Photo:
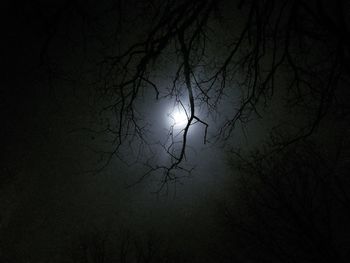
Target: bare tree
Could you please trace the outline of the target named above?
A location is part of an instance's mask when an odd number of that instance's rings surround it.
[[[346,174],[349,164],[347,160],[348,152],[339,148],[333,153],[321,151],[311,142],[298,142],[273,155],[266,156],[266,151],[256,152],[247,157],[237,154],[233,163],[240,173],[234,173],[237,178],[233,184],[232,194],[225,206],[224,213],[229,231],[231,240],[234,244],[232,248],[238,258],[248,258],[256,262],[345,262],[348,256],[347,247],[349,240],[348,226],[350,202],[348,193],[344,190],[350,186]]]
[[[347,115],[345,104],[338,96],[344,92],[342,88],[348,80],[349,48],[349,35],[347,18],[344,10],[349,7],[342,1],[335,1],[329,9],[324,1],[240,1],[232,12],[225,10],[228,2],[207,0],[205,1],[146,1],[144,9],[148,20],[143,21],[147,25],[140,40],[119,49],[115,54],[106,55],[101,63],[100,78],[105,94],[114,98],[106,108],[114,113],[114,123],[108,127],[107,131],[115,136],[115,145],[108,158],[107,163],[116,155],[123,144],[136,138],[143,144],[150,145],[146,135],[147,126],[138,111],[137,99],[145,93],[153,93],[156,100],[172,98],[176,106],[186,111],[187,121],[180,133],[182,138],[174,138],[174,126],[169,127],[168,143],[160,143],[172,162],[168,165],[146,163],[149,169],[146,175],[157,170],[164,171],[164,182],[175,179],[174,169],[186,170],[184,165],[189,130],[196,124],[200,124],[204,130],[203,144],[208,142],[209,119],[198,112],[203,108],[210,114],[218,110],[223,96],[230,96],[234,90],[238,90],[239,102],[231,97],[227,100],[237,104],[221,124],[217,124],[218,128],[214,138],[228,139],[238,122],[245,124],[254,115],[260,116],[260,108],[268,106],[276,91],[282,92],[290,109],[301,107],[307,112],[305,123],[290,137],[290,143],[309,136],[316,130],[320,122],[329,111]],[[158,85],[159,81],[157,65],[167,58],[174,64],[172,76],[168,79],[164,78],[166,84]],[[229,36],[222,45],[214,29],[215,20],[229,28],[225,33]],[[221,51],[214,50],[218,45]]]
[[[109,236],[99,231],[94,232],[89,234],[85,234],[80,237],[78,244],[73,244],[71,250],[72,262],[85,263],[121,262],[122,263],[145,263],[162,262],[166,263],[177,262],[186,262],[191,260],[183,256],[179,250],[168,245],[169,241],[165,242],[164,237],[157,235],[155,231],[150,231],[143,236],[135,233],[126,228],[119,231],[118,235],[112,235],[113,230]]]
[[[103,55],[97,57],[98,78],[94,84],[103,103],[103,116],[110,116],[103,129],[95,132],[113,137],[112,148],[104,152],[102,168],[108,165],[113,158],[126,159],[124,149],[138,144],[137,161],[141,158],[147,168],[144,177],[156,171],[163,171],[163,183],[177,179],[179,175],[175,171],[190,172],[192,167],[186,164],[186,155],[189,144],[189,133],[196,124],[203,129],[203,144],[229,139],[237,125],[246,123],[254,117],[262,116],[264,108],[268,107],[276,94],[283,97],[284,106],[289,109],[291,115],[303,110],[302,123],[289,135],[289,144],[308,137],[315,132],[327,114],[340,118],[347,116],[349,111],[346,100],[349,94],[346,87],[349,83],[349,20],[347,16],[349,5],[346,1],[337,0],[332,2],[321,0],[268,1],[244,0],[235,2],[222,0],[168,1],[131,1],[117,0],[98,8],[90,2],[85,5],[78,1],[69,1],[57,11],[48,27],[50,33],[44,43],[41,54],[42,59],[50,60],[49,50],[59,26],[65,19],[65,14],[74,13],[81,21],[81,39],[83,47],[89,43],[98,43],[91,57],[96,57],[98,52]],[[155,101],[171,100],[173,106],[186,113],[186,124],[179,130],[173,125],[169,125],[166,140],[152,141],[149,135],[150,118],[144,115],[140,102],[143,95],[152,104],[151,95]],[[169,156],[168,162],[157,162],[154,157],[160,149]],[[231,106],[227,112],[222,112],[221,103]],[[215,124],[210,116],[222,115]],[[93,13],[89,8],[99,10]]]

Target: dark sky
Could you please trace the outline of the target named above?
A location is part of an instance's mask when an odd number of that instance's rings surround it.
[[[99,108],[94,109],[94,100],[87,73],[80,77],[80,65],[85,65],[78,52],[82,53],[83,45],[79,42],[76,47],[62,36],[67,31],[79,40],[80,28],[73,29],[64,24],[79,23],[75,13],[63,13],[55,36],[50,40],[50,23],[55,23],[54,16],[63,5],[60,1],[48,3],[35,1],[34,3],[8,3],[6,19],[5,42],[3,62],[6,68],[5,81],[2,86],[1,109],[4,122],[1,129],[1,137],[3,153],[2,165],[4,180],[1,186],[1,223],[2,249],[0,255],[11,262],[59,260],[70,258],[66,251],[78,244],[81,236],[97,232],[102,235],[107,231],[112,237],[130,229],[133,235],[143,237],[149,232],[154,231],[156,235],[162,235],[165,243],[177,238],[179,231],[186,236],[187,241],[182,241],[183,237],[176,241],[187,245],[200,238],[186,235],[184,228],[192,229],[194,223],[201,221],[200,226],[194,233],[199,234],[211,221],[208,207],[212,206],[209,196],[219,194],[225,172],[223,167],[224,157],[212,159],[211,155],[222,156],[222,151],[210,148],[191,158],[198,167],[190,178],[181,180],[182,184],[169,184],[169,192],[162,192],[159,196],[153,193],[159,186],[158,180],[150,178],[131,188],[126,187],[142,176],[142,167],[130,167],[116,160],[100,173],[92,174],[84,171],[96,168],[98,156],[88,149],[104,147],[106,137],[94,135],[79,129],[97,127],[100,116],[97,115]],[[171,104],[151,101],[149,113],[162,120],[155,125],[168,125],[166,113]],[[42,61],[41,53],[46,41],[50,41],[47,52],[53,62]],[[95,55],[93,51],[86,54],[84,60],[88,60],[90,55]],[[202,152],[201,147],[193,151]],[[163,130],[163,126],[156,129]]]
[[[210,143],[203,145],[204,128],[197,124],[190,129],[185,167],[194,168],[190,175],[176,170],[179,176],[186,176],[170,182],[157,194],[163,174],[155,172],[133,185],[147,171],[142,162],[150,156],[147,149],[141,153],[141,162],[136,163],[131,153],[138,150],[138,139],[122,146],[120,154],[127,163],[114,157],[102,171],[96,172],[105,162],[106,158],[100,159],[102,151],[110,151],[114,137],[107,133],[95,133],[90,131],[105,129],[107,121],[114,118],[109,112],[101,111],[113,95],[101,96],[97,81],[99,74],[98,61],[118,50],[128,48],[134,42],[147,36],[147,28],[154,23],[144,7],[146,1],[55,1],[35,1],[26,2],[8,1],[2,4],[2,55],[3,75],[0,94],[1,130],[0,237],[0,262],[86,262],[117,262],[122,262],[119,256],[122,241],[130,240],[129,262],[136,262],[137,254],[148,250],[149,239],[159,254],[167,252],[173,262],[231,262],[235,257],[241,262],[245,262],[244,256],[230,254],[251,239],[232,238],[229,217],[225,213],[225,206],[243,207],[247,199],[232,190],[237,185],[238,171],[232,167],[232,149],[241,149],[245,154],[258,149],[262,152],[269,147],[271,127],[288,127],[283,131],[287,133],[309,121],[303,107],[294,111],[284,105],[285,89],[276,90],[267,108],[257,103],[261,115],[254,115],[247,124],[238,124],[229,138],[223,141],[210,137]],[[331,160],[341,144],[345,150],[339,155],[342,175],[348,166],[347,152],[348,119],[345,99],[349,94],[346,73],[340,85],[340,102],[343,106],[343,115],[329,114],[319,126],[312,142]],[[223,2],[220,10],[216,10],[214,17],[222,17],[208,21],[209,55],[219,62],[225,51],[222,45],[230,37],[226,34],[241,30],[247,10],[233,9],[237,5]],[[148,139],[151,143],[166,139],[170,121],[168,115],[173,106],[174,97],[156,100],[153,93],[147,91],[137,102],[141,114],[150,125]],[[215,133],[220,124],[237,109],[241,87],[233,80],[212,118],[208,118],[210,136]],[[157,85],[164,87],[170,84],[178,62],[170,48],[162,61],[157,61],[152,72]],[[345,233],[349,230],[346,216],[335,207],[332,211]],[[153,162],[166,163],[170,157],[157,146],[151,149],[158,152]],[[339,258],[344,259],[346,255],[342,248],[350,239],[342,236],[333,245],[340,250]],[[279,86],[287,86],[291,74],[287,71],[275,77]],[[105,246],[105,261],[99,261],[94,257],[99,246]],[[271,255],[263,245],[257,245],[256,254]],[[262,167],[272,174],[279,174],[279,168]],[[164,257],[160,256],[149,262],[164,262]],[[206,118],[206,108],[200,110],[200,117]],[[241,216],[242,221],[250,222],[251,216]],[[341,200],[349,205],[346,193]],[[287,157],[281,163],[293,163]],[[205,74],[198,69],[196,75]],[[348,180],[344,180],[345,193]],[[276,220],[278,226],[285,222]],[[347,49],[343,58],[348,59]],[[305,150],[296,150],[300,155]],[[120,27],[120,17],[124,26]]]

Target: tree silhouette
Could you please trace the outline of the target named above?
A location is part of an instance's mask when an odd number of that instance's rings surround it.
[[[261,109],[267,106],[276,92],[281,92],[286,100],[286,106],[292,110],[303,108],[306,117],[303,124],[289,137],[289,144],[307,137],[314,132],[325,115],[330,112],[343,116],[349,113],[339,94],[344,94],[344,85],[348,82],[349,46],[348,21],[344,10],[349,7],[342,1],[334,1],[330,7],[323,1],[240,1],[230,13],[226,8],[229,2],[207,0],[205,1],[145,1],[144,13],[148,20],[143,21],[147,25],[141,38],[115,52],[105,56],[101,63],[100,78],[104,93],[114,98],[106,108],[114,113],[114,121],[107,131],[115,136],[115,147],[110,153],[107,164],[126,141],[133,140],[137,137],[141,144],[150,145],[145,135],[146,126],[138,113],[137,100],[144,93],[153,94],[156,100],[167,98],[173,99],[176,106],[181,108],[187,113],[187,123],[180,133],[182,138],[174,138],[174,126],[169,128],[168,143],[161,144],[171,160],[170,165],[148,164],[149,169],[146,175],[157,170],[164,171],[164,182],[177,178],[173,171],[177,169],[187,170],[183,165],[186,157],[189,130],[196,124],[200,124],[204,130],[203,142],[207,144],[209,120],[199,113],[199,109],[205,109],[208,114],[214,114],[218,109],[223,96],[229,96],[228,101],[236,106],[222,123],[218,124],[216,138],[227,140],[238,123],[246,123],[255,115],[259,116]],[[163,65],[162,60],[170,59],[173,65],[170,79],[164,79],[165,84],[159,85],[157,64]],[[222,44],[218,39],[223,36],[215,32],[214,23],[220,23],[228,36]],[[237,91],[238,97],[232,98],[232,91]]]
[[[87,262],[95,263],[114,262],[127,263],[135,262],[139,263],[166,262],[191,262],[190,258],[184,256],[175,248],[170,247],[161,236],[157,235],[155,231],[150,231],[143,236],[133,232],[126,228],[119,231],[118,235],[112,235],[114,229],[108,229],[109,234],[107,235],[99,231],[95,231],[83,234],[80,238],[78,242],[74,243],[70,249],[71,261],[77,263],[83,263]]]
[[[347,16],[349,5],[346,1],[304,0],[276,1],[243,0],[235,2],[222,0],[168,1],[151,0],[145,1],[131,1],[119,0],[101,3],[99,9],[92,3],[82,3],[78,1],[67,1],[56,9],[47,25],[48,34],[42,46],[41,60],[52,66],[49,50],[57,33],[68,15],[73,13],[80,22],[81,32],[79,42],[84,49],[91,43],[96,49],[90,54],[94,63],[88,66],[98,72],[97,81],[92,81],[103,104],[103,114],[109,118],[102,130],[93,131],[113,136],[112,149],[103,152],[104,168],[114,158],[125,159],[125,147],[138,145],[137,161],[142,155],[146,170],[144,177],[158,170],[163,172],[163,183],[177,179],[176,171],[192,171],[186,163],[186,153],[188,148],[189,134],[195,125],[203,129],[203,143],[229,140],[238,124],[244,125],[253,118],[262,116],[264,109],[277,102],[272,100],[281,95],[280,103],[290,111],[290,115],[303,113],[300,123],[287,138],[290,144],[313,134],[327,115],[343,118],[348,115],[347,99],[348,93],[346,87],[349,83],[349,20]],[[144,116],[140,101],[143,97],[153,103],[151,97],[158,101],[171,101],[172,106],[186,112],[187,122],[180,131],[170,124],[165,140],[153,141],[149,138],[151,118]],[[150,156],[157,155],[157,148],[167,154],[170,160],[164,163],[158,162]],[[224,114],[222,104],[231,106]],[[50,66],[50,72],[56,67]]]
[[[320,151],[313,143],[303,141],[285,148],[278,153],[266,156],[265,151],[252,153],[248,158],[237,153],[233,163],[240,172],[237,180],[235,180],[231,196],[223,209],[231,240],[234,244],[232,248],[235,252],[235,256],[259,262],[345,262],[348,256],[346,247],[349,241],[349,231],[348,227],[350,200],[347,191],[349,184],[345,171],[349,169],[347,159],[348,153],[342,147],[333,152]]]

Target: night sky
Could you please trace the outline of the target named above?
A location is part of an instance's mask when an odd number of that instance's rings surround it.
[[[348,175],[350,167],[349,115],[350,53],[350,5],[345,1],[307,0],[295,1],[225,1],[91,0],[14,1],[1,3],[1,59],[3,67],[0,94],[1,123],[0,200],[0,262],[75,262],[80,263],[141,262],[348,262],[350,242],[350,181]]]

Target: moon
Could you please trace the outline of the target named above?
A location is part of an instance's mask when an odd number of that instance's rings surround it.
[[[185,110],[184,109],[179,107],[175,107],[171,113],[169,115],[172,121],[172,126],[173,124],[174,128],[184,128],[186,125],[188,121],[188,117]]]

